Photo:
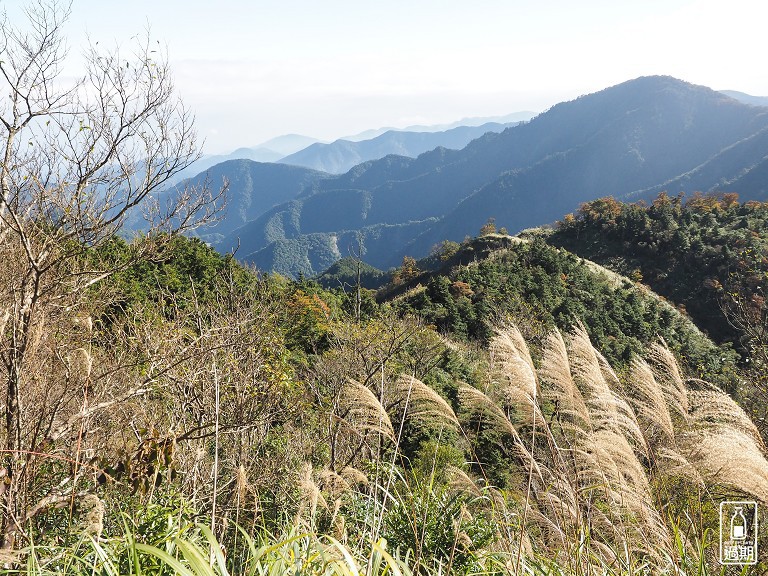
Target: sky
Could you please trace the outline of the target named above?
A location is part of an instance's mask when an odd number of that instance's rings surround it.
[[[541,112],[555,104],[644,75],[664,74],[716,89],[732,89],[760,96],[768,95],[768,35],[763,31],[768,20],[768,2],[761,0],[432,0],[203,0],[73,0],[72,13],[65,29],[74,63],[86,41],[126,45],[136,35],[149,30],[150,37],[166,47],[179,95],[195,114],[197,128],[207,154],[227,153],[242,146],[252,147],[281,134],[297,133],[328,141],[374,128],[447,123],[467,117],[498,116],[525,110]],[[11,16],[25,3],[21,0],[0,0]]]

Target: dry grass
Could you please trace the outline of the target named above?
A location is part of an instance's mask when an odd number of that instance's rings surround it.
[[[700,380],[688,380],[689,426],[685,434],[684,451],[688,461],[692,463],[707,483],[719,483],[729,485],[768,503],[768,465],[765,446],[754,424],[735,401],[716,387]]]
[[[483,392],[473,387],[463,384],[458,391],[458,396],[461,407],[466,414],[476,415],[482,422],[495,428],[511,438],[512,450],[520,459],[524,468],[532,467],[541,478],[541,470],[538,463],[525,446],[519,434],[516,426],[498,404]]]
[[[535,399],[540,406],[523,414],[536,414],[539,435],[547,439],[546,445],[537,445],[530,457],[535,466],[536,477],[527,514],[541,535],[541,543],[556,557],[569,557],[571,543],[589,534],[591,551],[608,563],[617,561],[616,552],[626,543],[631,543],[626,552],[661,566],[664,562],[664,552],[672,554],[672,539],[655,505],[648,474],[639,457],[648,457],[648,441],[633,406],[621,393],[625,388],[606,360],[595,350],[583,328],[578,328],[565,340],[556,330],[546,339],[540,370],[532,373],[529,353],[516,330],[498,334],[491,345],[495,380],[502,394],[498,403],[476,389],[461,388],[462,407],[485,413],[488,419],[517,439],[521,428],[531,424],[531,417],[512,422],[501,408],[506,402],[518,404],[518,414]],[[552,418],[543,419],[544,406],[553,411]],[[540,385],[541,397],[530,397]],[[673,435],[670,422],[665,430]],[[664,398],[657,393],[656,398],[663,404]]]
[[[322,469],[315,474],[316,478],[316,483],[319,489],[328,494],[331,498],[336,499],[350,490],[351,485],[343,476],[329,469]]]
[[[390,418],[386,411],[372,391],[362,384],[350,378],[342,388],[339,397],[339,412],[342,419],[350,428],[359,433],[372,432],[386,437],[395,442],[395,433]]]
[[[768,463],[752,437],[738,430],[727,428],[718,428],[693,432],[686,436],[686,457],[697,469],[707,484],[722,484],[730,486],[755,497],[764,503],[768,503]]]
[[[298,487],[300,495],[299,504],[294,523],[298,526],[302,526],[311,527],[317,514],[318,507],[328,510],[329,506],[320,489],[313,479],[313,468],[311,463],[305,462],[302,466],[300,474]]]
[[[483,421],[493,425],[513,438],[515,443],[520,443],[520,438],[517,429],[498,405],[490,397],[480,390],[466,384],[461,384],[458,390],[458,399],[463,412],[466,414],[477,415],[481,417]]]
[[[406,419],[412,420],[415,424],[429,426],[436,422],[442,422],[454,428],[458,427],[458,420],[450,404],[433,389],[414,377],[402,375],[396,381],[393,387],[394,402],[392,407],[397,407],[403,414]]]
[[[504,491],[458,468],[450,466],[446,473],[451,489],[485,501],[493,519],[499,548],[516,558],[517,553],[546,555],[575,573],[588,573],[595,561],[618,571],[632,571],[631,566],[642,566],[651,573],[665,571],[690,549],[689,535],[673,534],[663,499],[674,493],[681,479],[706,494],[711,486],[720,484],[768,503],[768,462],[756,427],[733,400],[714,386],[697,380],[685,380],[672,354],[662,342],[651,347],[646,359],[634,358],[626,374],[620,377],[593,346],[583,326],[566,335],[554,330],[545,340],[538,369],[519,330],[513,327],[497,332],[490,344],[490,379],[486,390],[460,383],[456,392],[460,409],[455,412],[444,398],[419,379],[404,375],[382,385],[389,417],[372,391],[351,380],[339,396],[340,415],[356,432],[395,437],[391,421],[411,422],[417,426],[441,424],[452,427],[469,440],[496,442],[511,468]],[[345,469],[302,474],[303,516],[311,516],[321,511],[341,521],[337,533],[345,534],[339,506],[341,496],[363,480],[362,474]],[[484,474],[482,464],[475,471]]]
[[[667,402],[667,398],[661,386],[655,378],[650,366],[642,359],[634,358],[630,364],[629,380],[631,385],[627,387],[627,395],[630,403],[636,414],[644,435],[652,447],[661,444],[667,446],[673,445],[675,436],[674,426]]]
[[[543,418],[537,401],[539,389],[536,371],[528,348],[519,330],[512,326],[504,330],[499,330],[490,343],[491,373],[493,384],[491,393],[504,410],[508,419],[516,426],[533,426],[535,422],[542,422]]]
[[[593,428],[590,415],[583,397],[571,374],[570,363],[565,342],[560,332],[555,329],[547,338],[544,346],[542,363],[539,374],[543,400],[553,404],[558,427],[573,436],[588,434]]]
[[[604,375],[607,362],[592,345],[584,328],[577,328],[567,340],[571,350],[569,355],[572,377],[582,394],[594,429],[610,429],[618,438],[622,438],[643,454],[647,454],[647,444],[635,414],[628,402],[612,390]],[[618,383],[614,373],[611,380]]]
[[[489,349],[491,358],[491,363],[495,371],[495,375],[499,377],[502,389],[511,389],[520,390],[532,398],[536,398],[538,394],[537,378],[535,368],[528,347],[519,330],[513,325],[504,330],[497,330],[495,337],[491,340]]]
[[[463,470],[455,466],[449,465],[446,470],[447,476],[449,479],[449,484],[454,491],[465,492],[474,496],[482,496],[483,492],[476,482]]]
[[[660,385],[666,398],[667,404],[672,412],[684,420],[687,418],[689,409],[687,391],[679,366],[673,354],[663,341],[652,345],[646,359],[652,369],[655,379]]]
[[[731,428],[750,436],[762,451],[766,451],[762,439],[756,426],[742,408],[728,395],[712,384],[696,379],[690,379],[688,383],[688,398],[690,423],[693,428],[706,427]]]

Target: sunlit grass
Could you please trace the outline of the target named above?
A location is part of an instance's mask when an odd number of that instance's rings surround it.
[[[254,536],[237,527],[240,545],[237,550],[228,551],[207,526],[196,524],[153,544],[139,542],[127,525],[123,534],[105,540],[84,535],[75,545],[58,547],[30,545],[16,556],[16,567],[3,569],[2,574],[56,575],[143,576],[177,575],[186,576],[269,576],[286,575],[319,576],[397,576],[465,574],[552,576],[592,575],[597,576],[620,576],[660,574],[710,576],[727,574],[724,570],[712,571],[705,559],[715,545],[709,532],[688,547],[682,533],[676,526],[673,531],[679,554],[678,558],[668,557],[667,566],[660,571],[658,567],[632,558],[626,551],[614,550],[619,562],[610,565],[589,551],[589,535],[582,535],[582,542],[572,542],[571,559],[557,561],[542,555],[528,555],[518,564],[513,553],[483,554],[469,571],[457,571],[440,563],[415,566],[413,556],[409,551],[391,550],[384,539],[353,549],[330,536],[293,530],[278,538],[265,533]],[[739,573],[746,575],[749,567]]]

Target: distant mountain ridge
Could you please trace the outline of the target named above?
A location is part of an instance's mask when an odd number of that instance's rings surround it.
[[[280,159],[280,163],[302,166],[335,174],[342,174],[359,164],[371,160],[375,160],[391,154],[414,157],[440,146],[453,149],[461,149],[474,139],[488,132],[500,132],[518,122],[505,124],[488,123],[477,126],[459,126],[446,131],[430,132],[419,132],[390,130],[374,138],[357,142],[343,139],[337,140],[329,144],[315,143],[300,151]]]
[[[721,93],[744,103],[755,106],[768,106],[768,97],[764,96],[755,96],[738,91],[730,90],[720,90]]]
[[[765,183],[751,187],[732,188],[738,175],[743,180],[762,164],[760,159],[768,155],[768,110],[746,105],[714,91],[667,77],[644,77],[556,106],[540,117],[538,127],[522,126],[514,134],[514,141],[521,141],[528,129],[551,133],[559,150],[524,168],[501,176],[466,198],[427,234],[412,243],[407,249],[419,254],[444,237],[456,239],[456,230],[477,230],[488,216],[494,216],[498,223],[514,231],[551,222],[576,209],[582,202],[609,195],[628,200],[652,199],[663,189],[674,195],[680,192],[738,191],[743,199],[765,200]]]
[[[438,132],[445,131],[462,126],[474,127],[489,123],[506,124],[515,124],[521,122],[527,121],[536,116],[536,113],[531,111],[520,111],[500,116],[468,117],[450,123],[429,125],[411,125],[404,128],[384,127],[376,129],[371,129],[354,135],[342,137],[341,139],[356,142],[371,139],[390,131],[423,132]]]
[[[437,148],[414,158],[390,156],[358,165],[344,174],[319,178],[298,196],[228,234],[215,246],[222,251],[241,244],[240,258],[290,275],[315,273],[347,254],[343,248],[355,238],[363,238],[366,261],[381,270],[397,265],[405,254],[422,257],[436,243],[444,239],[458,240],[475,233],[490,216],[511,232],[557,220],[586,201],[605,195],[635,199],[655,197],[658,187],[675,184],[674,191],[721,190],[723,185],[743,185],[738,191],[744,200],[765,197],[761,175],[768,173],[767,110],[742,103],[713,90],[668,77],[642,77],[572,101],[559,104],[528,122],[477,138],[460,150]]]
[[[257,146],[273,150],[278,153],[283,157],[303,149],[311,145],[322,141],[316,138],[298,134],[286,134],[270,139]]]
[[[241,147],[226,155],[205,155],[188,167],[175,175],[169,184],[176,184],[200,174],[221,163],[233,160],[249,160],[257,162],[277,162],[282,158],[318,141],[317,139],[297,134],[289,134],[274,138],[251,148],[247,147]]]
[[[298,195],[316,186],[318,182],[330,175],[325,173],[305,168],[273,163],[261,163],[243,159],[237,159],[217,164],[187,182],[194,186],[202,186],[207,180],[214,189],[228,181],[228,199],[224,211],[223,218],[199,232],[202,238],[212,244],[216,244],[238,227],[254,220],[275,206],[290,201]]]
[[[400,154],[412,157],[439,146],[462,148],[472,139],[487,131],[501,131],[507,126],[533,115],[529,112],[516,112],[499,118],[504,120],[515,119],[506,124],[491,122],[479,123],[484,118],[469,118],[446,125],[416,126],[406,129],[378,129],[340,139],[331,144],[314,138],[297,134],[287,134],[273,138],[252,148],[242,147],[226,155],[205,155],[188,167],[175,175],[167,184],[176,185],[188,179],[200,181],[199,175],[222,163],[234,160],[248,160],[265,163],[284,163],[338,174],[347,171],[356,165],[369,160],[378,159],[391,154]],[[392,134],[381,137],[366,139],[365,134],[376,134],[380,136],[386,132]],[[236,195],[252,192],[238,190],[232,189]],[[440,130],[448,125],[450,130]]]

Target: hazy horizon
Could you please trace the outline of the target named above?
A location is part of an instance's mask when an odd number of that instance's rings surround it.
[[[240,147],[252,147],[282,134],[300,134],[327,141],[375,128],[444,124],[468,117],[502,116],[524,110],[541,112],[555,104],[641,76],[668,75],[718,90],[735,90],[757,96],[768,95],[768,73],[760,62],[764,49],[762,25],[768,15],[768,4],[755,1],[659,0],[625,3],[591,0],[576,4],[560,0],[543,3],[491,0],[476,4],[427,0],[414,5],[398,0],[385,4],[331,0],[321,4],[300,0],[275,3],[223,0],[214,6],[200,0],[154,2],[149,0],[133,0],[129,12],[95,0],[75,0],[66,30],[72,55],[76,56],[87,41],[128,45],[130,38],[149,29],[151,38],[167,47],[179,94],[196,115],[198,132],[208,154],[228,153]],[[3,4],[12,20],[22,3],[7,2]]]

